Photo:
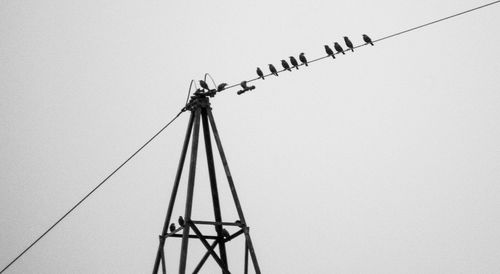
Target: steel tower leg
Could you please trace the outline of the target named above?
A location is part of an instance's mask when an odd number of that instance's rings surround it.
[[[239,217],[241,221],[245,227],[244,233],[246,238],[246,243],[248,246],[256,274],[260,274],[261,273],[260,269],[255,252],[251,239],[247,225],[237,193],[234,184],[232,177],[224,151],[222,145],[216,125],[214,119],[213,115],[210,109],[207,110],[210,122],[214,136],[220,155],[224,168],[228,181],[233,198]]]
[[[194,112],[191,112],[189,121],[184,142],[182,149],[177,171],[167,211],[167,213],[161,235],[160,234],[159,245],[155,261],[153,272],[154,274],[158,273],[160,261],[162,262],[162,267],[163,273],[166,273],[165,266],[165,259],[163,250],[164,248],[166,238],[164,237],[168,232],[168,227],[170,222],[173,209],[177,193],[180,180],[182,173],[187,151],[193,126],[194,116]]]
[[[181,254],[179,268],[179,274],[185,274],[186,268],[188,246],[191,217],[192,205],[193,197],[196,166],[199,136],[201,109],[197,108],[195,111],[193,138],[192,141],[191,152],[190,167],[188,181],[186,204],[184,218],[186,224],[184,225],[183,232],[181,248]]]
[[[204,136],[206,152],[209,174],[214,210],[215,222],[222,222],[219,198],[216,178],[214,162],[213,154],[210,135],[210,129],[208,123],[207,112],[207,108],[203,108],[201,113]],[[215,230],[217,234],[219,245],[219,249],[221,258],[223,265],[227,268],[228,265],[227,260],[226,249],[223,235],[222,231],[223,229],[221,224],[215,225]]]

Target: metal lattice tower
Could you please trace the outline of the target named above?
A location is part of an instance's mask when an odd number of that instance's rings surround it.
[[[186,107],[191,113],[178,167],[162,232],[159,238],[159,245],[154,265],[153,273],[157,274],[161,264],[162,271],[166,274],[166,261],[164,249],[167,238],[182,238],[179,267],[179,273],[186,274],[186,266],[189,240],[193,238],[199,239],[206,248],[206,252],[192,273],[198,273],[210,256],[216,261],[223,273],[230,273],[227,262],[226,243],[241,235],[245,236],[245,254],[244,273],[248,273],[248,260],[250,255],[255,272],[261,274],[247,225],[222,146],[212,113],[209,98],[214,93],[197,91],[191,98],[190,102]],[[198,145],[200,129],[200,119],[202,124],[208,167],[215,221],[192,220],[191,216],[197,159]],[[239,219],[234,222],[226,222],[222,221],[211,140],[211,132],[213,134],[222,162]],[[188,179],[187,192],[183,226],[168,232],[182,172],[191,136],[191,155]],[[203,235],[198,226],[209,225],[215,228],[215,235]],[[227,233],[226,227],[239,227],[238,231],[231,235]],[[218,245],[219,255],[215,250]],[[189,233],[192,229],[194,234]],[[182,230],[182,234],[178,233]]]

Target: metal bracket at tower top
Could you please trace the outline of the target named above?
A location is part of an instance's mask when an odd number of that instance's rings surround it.
[[[219,84],[215,89],[209,89],[206,83],[204,88],[197,88],[191,97],[188,96],[189,101],[187,101],[185,107],[181,109],[183,112],[187,110],[192,110],[196,106],[197,100],[203,98],[214,97],[218,93],[223,91],[227,89],[227,84],[225,83]],[[253,84],[252,86],[247,85],[247,81],[243,81],[240,85],[242,89],[237,92],[238,96],[248,91],[254,90],[256,88]],[[192,80],[189,89],[189,93],[191,90],[192,84],[195,82]],[[208,73],[204,74],[210,76],[215,86],[215,82],[213,79]],[[204,81],[199,80],[203,83]]]
[[[216,90],[204,91],[201,89],[197,89],[191,97],[189,101],[186,105],[182,110],[185,111],[192,111],[196,109],[197,108],[209,108],[211,109],[209,100],[207,99],[210,97],[214,97],[217,92]]]

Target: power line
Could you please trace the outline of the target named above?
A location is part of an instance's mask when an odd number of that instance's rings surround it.
[[[445,17],[436,20],[414,27],[398,32],[384,37],[373,40],[373,43],[378,42],[416,30],[422,28],[426,27],[430,25],[438,23],[464,14],[487,7],[500,2],[500,0],[498,0],[464,11]],[[331,57],[331,55],[327,55],[312,60],[308,62],[308,64],[312,63]],[[232,88],[240,86],[240,82],[236,84],[228,85],[224,90],[224,91]],[[253,82],[260,79],[260,77],[256,77],[246,81],[248,83]],[[366,42],[365,44],[361,44],[354,47],[354,49],[362,47],[368,45]],[[284,72],[287,69],[283,69],[278,71],[278,73]],[[263,76],[266,77],[273,75],[270,73]],[[302,66],[305,64],[298,64],[298,66]],[[339,53],[333,54],[338,55]]]
[[[449,19],[480,9],[484,8],[491,5],[499,3],[500,1],[495,1],[490,3],[477,7],[458,13],[439,19],[422,25],[405,30],[382,38],[380,38],[374,41],[374,42],[378,42],[387,39],[412,31],[431,25],[445,20]]]
[[[5,267],[0,271],[1,274],[7,269],[22,256],[32,247],[47,234],[57,225],[65,218],[75,209],[81,204],[92,194],[99,188],[119,170],[145,147],[152,141],[162,132],[184,112],[184,108],[172,119],[146,142],[121,164],[104,179],[93,189],[87,194],[79,201],[59,219],[50,227],[26,248],[14,259]]]

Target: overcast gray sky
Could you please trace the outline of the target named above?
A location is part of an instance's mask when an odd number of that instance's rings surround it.
[[[234,90],[222,93],[212,100],[213,110],[251,233],[263,273],[500,273],[500,114],[499,47],[500,5],[496,5],[347,54],[256,83],[256,90],[237,97]],[[378,38],[488,2],[471,0],[413,1],[130,1],[4,1],[0,2],[0,262],[2,268],[177,113],[184,103],[189,82],[208,72],[219,82],[236,83],[254,76],[256,66],[278,65],[280,60],[304,51],[310,60],[323,55],[323,45],[339,41],[347,34],[358,45],[364,32]],[[189,115],[185,113],[164,133],[9,269],[8,273],[147,273],[151,271]],[[212,219],[205,157],[200,153],[193,219]],[[234,221],[236,216],[217,157],[224,220]],[[243,261],[242,239],[230,242],[229,265],[237,267]],[[166,243],[170,270],[178,264],[179,240]],[[190,241],[190,267],[203,251],[201,244]],[[185,175],[174,217],[183,214],[186,179]],[[215,273],[212,261],[203,273]]]

